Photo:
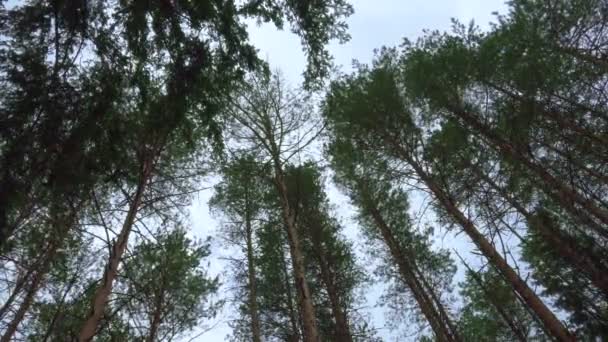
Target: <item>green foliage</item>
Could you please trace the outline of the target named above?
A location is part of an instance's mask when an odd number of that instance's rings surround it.
[[[473,274],[474,270],[468,270],[464,281],[460,284],[461,288],[460,293],[464,301],[464,306],[461,311],[458,323],[464,339],[468,340],[491,341],[513,341],[518,339],[499,312],[497,312],[496,306],[500,307],[511,321],[520,330],[527,340],[542,341],[546,339],[539,327],[524,308],[514,294],[510,287],[496,271],[490,269]]]
[[[117,302],[126,302],[130,320],[147,321],[148,331],[138,329],[138,333],[148,337],[154,316],[158,315],[159,324],[155,339],[161,340],[172,339],[193,329],[203,320],[214,317],[221,304],[212,300],[218,290],[219,280],[208,276],[203,265],[210,252],[208,243],[196,242],[187,237],[184,228],[177,227],[166,232],[160,232],[154,236],[154,241],[142,241],[133,250],[133,255],[124,264],[125,277],[124,284],[118,284],[119,289],[124,286],[125,293],[118,296]]]

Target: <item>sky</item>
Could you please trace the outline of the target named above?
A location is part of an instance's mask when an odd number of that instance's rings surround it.
[[[334,58],[334,62],[344,72],[350,71],[353,59],[366,64],[371,62],[374,56],[373,50],[385,46],[398,46],[406,37],[413,42],[422,35],[424,29],[444,31],[450,30],[452,17],[464,23],[474,20],[482,29],[487,28],[489,23],[495,21],[494,12],[505,14],[507,8],[503,0],[359,0],[351,1],[356,12],[347,20],[351,40],[345,44],[331,43],[329,49]],[[273,69],[279,69],[293,86],[301,83],[306,62],[298,37],[287,31],[278,31],[270,25],[250,25],[250,39],[259,50],[260,56],[268,61]],[[219,223],[208,210],[207,202],[212,194],[212,190],[205,190],[197,196],[190,210],[193,227],[193,234],[202,238],[216,235]],[[344,236],[354,242],[356,255],[362,260],[364,254],[358,234],[358,228],[352,218],[354,211],[345,197],[328,181],[328,195],[344,225]],[[381,328],[386,325],[385,308],[377,307],[376,302],[383,290],[382,284],[372,285],[366,292],[367,310],[373,325],[379,328],[379,334],[386,341],[408,341],[397,332]],[[185,341],[224,341],[231,330],[226,322],[231,316],[232,312],[228,306],[214,321],[206,322]],[[215,243],[211,259],[209,261],[209,273],[227,278],[225,264],[220,258],[228,252],[219,243]],[[470,250],[471,246],[464,238],[442,235],[435,240],[436,247],[455,248],[461,251]],[[421,200],[416,200],[411,204],[414,211],[422,205]]]

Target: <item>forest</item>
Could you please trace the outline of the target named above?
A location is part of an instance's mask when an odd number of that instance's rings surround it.
[[[142,341],[212,341],[206,335],[220,315],[229,312],[227,341],[389,342],[385,330],[402,331],[396,341],[444,342],[493,341],[608,341],[608,2],[604,0],[511,0],[487,29],[453,20],[450,31],[428,29],[418,38],[393,46],[377,46],[370,63],[356,62],[347,72],[335,65],[328,46],[351,40],[347,19],[358,9],[346,0],[31,0],[0,2],[0,341]],[[250,23],[268,25],[296,36],[307,64],[299,85],[288,81],[282,71],[272,67],[249,37]],[[203,190],[213,193],[206,204],[217,225],[204,239],[193,230],[192,206]],[[377,304],[365,299],[374,284],[383,284]],[[221,272],[212,272],[218,249],[223,250]],[[384,323],[371,316],[368,307],[381,307]],[[351,217],[342,217],[346,206],[353,209]],[[337,205],[336,192],[348,202]]]

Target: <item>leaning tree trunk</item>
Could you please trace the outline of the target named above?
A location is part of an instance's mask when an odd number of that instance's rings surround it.
[[[57,251],[59,250],[77,219],[77,214],[81,207],[86,202],[82,199],[77,206],[69,209],[67,215],[62,214],[66,208],[51,207],[52,217],[50,224],[55,229],[49,238],[49,244],[39,259],[35,262],[31,271],[29,282],[25,279],[22,286],[25,287],[25,294],[24,298],[12,319],[8,324],[6,330],[0,339],[0,342],[6,342],[11,341],[19,325],[30,308],[38,291],[42,285],[48,273],[55,258]],[[55,204],[58,204],[59,200],[55,199]]]
[[[330,270],[331,260],[324,249],[320,240],[320,231],[321,227],[311,227],[311,239],[314,252],[320,267],[322,280],[327,292],[331,306],[332,315],[334,316],[336,327],[336,332],[335,341],[340,342],[351,342],[353,341],[348,322],[348,320],[342,306],[342,302],[340,298],[339,291],[335,279]]]
[[[118,272],[118,267],[123,254],[127,247],[128,239],[134,223],[136,215],[142,202],[144,191],[151,175],[152,167],[152,158],[146,158],[143,162],[143,166],[138,185],[134,196],[130,204],[129,209],[121,230],[112,248],[108,263],[105,269],[101,284],[96,291],[91,302],[91,312],[81,328],[78,338],[79,342],[86,342],[91,340],[96,333],[97,327],[99,322],[103,316],[107,301],[110,295],[114,281]]]
[[[26,287],[26,292],[23,300],[16,312],[12,320],[8,324],[4,333],[0,339],[0,342],[9,342],[13,340],[13,337],[16,332],[19,325],[24,318],[27,312],[31,306],[36,295],[47,274],[54,256],[56,249],[49,245],[49,251],[45,253],[45,257],[41,264],[41,268],[33,274],[29,284]]]
[[[544,326],[554,338],[560,341],[575,341],[574,337],[562,323],[525,282],[519,276],[506,261],[496,250],[492,245],[479,231],[472,221],[469,220],[455,204],[452,198],[444,191],[440,187],[422,168],[416,161],[405,153],[401,153],[402,156],[414,170],[423,183],[429,188],[441,205],[447,212],[463,229],[481,252],[499,271],[507,280],[516,292],[536,314],[543,323]]]
[[[511,144],[498,134],[481,122],[472,114],[461,108],[453,107],[448,109],[450,109],[455,116],[459,118],[468,126],[480,134],[500,153],[504,156],[518,161],[532,172],[537,175],[544,184],[545,191],[548,195],[572,214],[585,220],[585,213],[582,213],[580,209],[576,207],[575,203],[579,205],[583,208],[590,214],[600,220],[603,224],[608,225],[608,212],[596,206],[592,201],[585,198],[573,189],[556,178],[551,174],[541,165],[525,156]],[[608,237],[608,232],[605,227],[596,223],[592,220],[588,219],[586,221],[589,226],[604,237]]]
[[[297,226],[294,213],[289,203],[287,187],[280,167],[275,166],[275,180],[281,203],[283,219],[285,223],[293,266],[293,273],[301,314],[303,333],[305,342],[318,342],[319,338],[316,321],[315,312],[310,290],[306,280],[304,259],[301,248],[297,230]]]
[[[569,238],[565,237],[553,223],[547,213],[541,212],[535,215],[531,213],[511,196],[506,191],[487,175],[468,163],[469,168],[480,178],[485,182],[510,204],[513,208],[525,218],[528,223],[530,228],[536,230],[553,248],[561,257],[568,261],[571,265],[585,273],[594,285],[604,292],[608,297],[608,269],[604,267],[599,259],[589,254],[582,248],[573,244]]]
[[[452,335],[452,338],[457,341],[461,341],[460,334],[459,336],[458,331],[454,325],[452,320],[447,313],[444,306],[436,292],[426,278],[416,263],[414,258],[410,252],[410,257],[412,261],[412,269],[414,274],[419,278],[421,283],[421,287],[427,291],[436,308],[441,319],[443,324],[447,325]]]
[[[481,289],[484,295],[501,317],[503,320],[509,327],[520,342],[526,342],[527,338],[518,325],[501,305],[494,299],[494,295],[487,288],[477,273],[471,269],[471,268],[460,255],[456,251],[456,253],[465,267],[470,273],[474,280],[478,285]]]
[[[436,338],[440,341],[445,342],[455,342],[459,340],[452,334],[449,328],[441,318],[439,314],[433,305],[429,296],[421,285],[413,271],[412,266],[398,242],[391,229],[386,222],[377,208],[374,203],[369,203],[366,209],[370,214],[377,228],[379,229],[384,242],[388,248],[391,255],[397,265],[401,278],[410,289],[421,311],[431,326]]]

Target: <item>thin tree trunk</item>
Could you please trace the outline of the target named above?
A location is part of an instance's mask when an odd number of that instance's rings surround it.
[[[591,201],[585,198],[571,188],[554,177],[543,167],[522,154],[512,145],[504,139],[498,134],[482,123],[470,113],[460,108],[454,107],[449,109],[466,124],[486,138],[502,155],[517,160],[538,176],[545,185],[545,192],[574,215],[584,217],[584,213],[580,212],[573,203],[577,203],[588,212],[604,223],[608,225],[608,213],[598,207]],[[589,226],[603,236],[608,236],[605,228],[600,225],[589,222]]]
[[[159,326],[160,326],[163,306],[164,294],[163,287],[161,287],[161,292],[157,296],[155,306],[155,310],[152,319],[150,323],[150,330],[146,340],[148,342],[155,342]]]
[[[17,310],[12,320],[10,321],[4,334],[0,339],[0,342],[7,342],[11,341],[19,325],[24,318],[31,306],[37,293],[44,281],[46,276],[50,269],[55,257],[57,251],[64,241],[72,226],[76,220],[79,209],[86,201],[81,200],[78,206],[70,209],[67,217],[61,214],[65,208],[56,208],[59,201],[55,199],[55,204],[51,207],[53,227],[57,227],[57,229],[50,237],[50,241],[42,255],[34,264],[35,269],[32,270],[30,275],[29,286],[27,286],[27,279],[24,285],[27,287],[23,301]],[[54,215],[59,213],[59,217]]]
[[[535,228],[540,234],[553,248],[557,253],[572,265],[585,273],[596,287],[602,290],[607,297],[608,295],[608,269],[602,265],[599,259],[589,255],[583,248],[578,248],[571,243],[569,239],[564,237],[562,233],[553,224],[550,219],[546,214],[540,213],[541,217],[536,217],[526,209],[489,177],[472,165],[468,164],[470,168],[474,172],[497,192],[518,212],[524,217],[529,224],[529,228]]]
[[[482,280],[477,273],[471,269],[471,268],[458,253],[456,250],[455,252],[467,270],[469,270],[474,280],[478,285],[481,289],[487,299],[499,314],[503,320],[509,327],[515,335],[518,340],[522,342],[526,342],[527,338],[520,328],[517,323],[512,320],[510,316],[501,305],[496,302],[492,293],[487,289]]]
[[[304,342],[319,342],[319,337],[316,322],[315,312],[310,290],[306,281],[304,259],[300,245],[294,213],[290,207],[287,188],[282,171],[279,167],[275,167],[275,179],[281,202],[283,218],[285,222],[290,250],[293,266],[293,273],[301,314]]]
[[[64,306],[66,298],[72,288],[76,283],[81,273],[77,270],[72,277],[66,289],[64,290],[58,306],[48,327],[42,340],[42,341],[46,342],[49,338],[53,331],[55,327],[56,322],[58,321]]]
[[[20,293],[33,271],[33,266],[27,270],[25,274],[21,276],[17,276],[17,279],[15,283],[13,290],[10,295],[0,309],[0,320],[2,320],[4,316]],[[38,263],[38,261],[35,262]]]
[[[380,231],[384,241],[397,265],[402,279],[410,289],[416,300],[420,309],[432,328],[436,338],[440,341],[450,342],[458,340],[453,337],[448,326],[443,324],[439,314],[433,306],[429,297],[422,287],[418,280],[417,280],[410,263],[399,245],[392,231],[376,207],[374,203],[368,203],[366,210],[369,211],[377,227]]]
[[[40,269],[36,272],[33,275],[29,285],[27,288],[25,296],[19,308],[12,319],[8,324],[5,332],[0,339],[0,342],[10,342],[16,332],[19,325],[32,304],[36,294],[38,291],[50,267],[56,248],[50,247],[45,259]]]
[[[445,308],[439,297],[438,297],[436,292],[428,282],[427,279],[418,267],[413,256],[411,256],[413,273],[418,275],[418,277],[422,283],[423,288],[426,288],[426,292],[428,293],[435,304],[435,306],[443,323],[447,325],[449,329],[454,340],[461,341],[458,331],[454,325]]]
[[[108,263],[105,269],[101,284],[96,291],[91,304],[91,313],[82,326],[78,338],[79,342],[88,342],[94,337],[99,322],[103,316],[105,307],[113,286],[113,283],[117,275],[119,264],[128,242],[128,238],[135,220],[136,215],[138,211],[142,201],[144,191],[151,173],[152,163],[151,158],[143,161],[143,170],[138,184],[120,233],[112,248]]]
[[[327,291],[331,306],[332,314],[334,317],[336,325],[336,332],[335,341],[340,342],[351,342],[353,341],[346,315],[342,307],[342,303],[335,281],[335,277],[332,276],[329,265],[330,265],[330,259],[325,251],[319,238],[317,229],[321,229],[321,227],[316,227],[316,229],[311,227],[312,233],[312,241],[317,259],[321,270],[322,279]]]
[[[253,248],[251,218],[249,216],[249,212],[247,207],[245,220],[246,228],[246,240],[247,252],[248,276],[249,298],[249,311],[251,318],[251,325],[253,342],[261,342],[261,335],[260,324],[257,301],[256,273]]]
[[[293,340],[298,341],[299,330],[298,327],[298,318],[294,309],[293,304],[293,295],[291,291],[291,284],[289,281],[289,276],[287,268],[287,261],[286,263],[283,247],[279,244],[281,259],[281,269],[285,282],[284,284],[287,297],[287,307],[289,314],[289,318],[291,326],[293,333]]]
[[[548,331],[559,341],[574,341],[574,337],[566,328],[563,324],[511,267],[477,228],[457,207],[453,201],[421,167],[421,166],[405,153],[401,153],[403,157],[412,167],[420,178],[431,191],[442,206],[462,227],[485,257],[490,261],[511,284],[513,288],[525,301],[539,317]]]

